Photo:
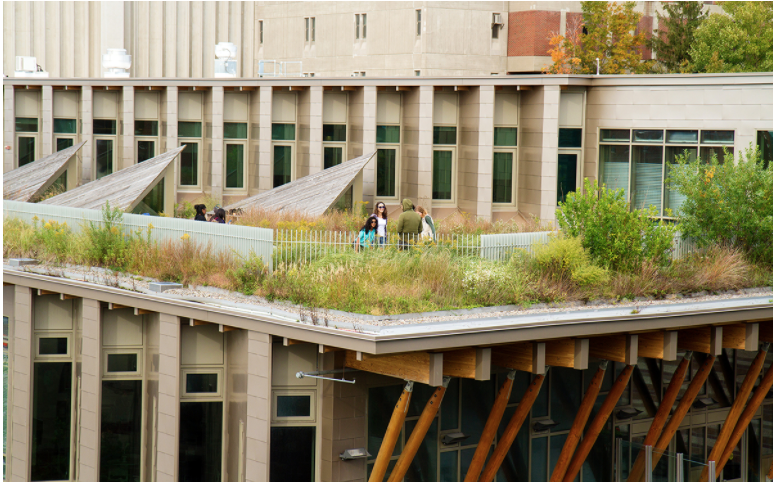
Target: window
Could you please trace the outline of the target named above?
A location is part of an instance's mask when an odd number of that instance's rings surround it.
[[[355,14],[355,39],[365,39],[367,34],[367,14]]]
[[[16,132],[34,133],[38,132],[38,118],[28,118],[16,117]]]
[[[295,124],[272,123],[272,140],[291,141],[295,141]]]
[[[397,149],[378,149],[377,155],[376,182],[376,196],[381,197],[396,197],[396,161]]]
[[[308,42],[309,42],[310,38],[310,18],[306,17],[305,20],[305,41]]]
[[[421,31],[422,13],[421,9],[417,9],[416,12],[416,36],[421,36]]]
[[[316,410],[313,391],[275,391],[273,394],[274,400],[272,406],[273,408],[272,421],[315,421]]]
[[[315,17],[305,17],[305,42],[315,42]]]
[[[20,167],[36,160],[35,145],[36,141],[35,137],[20,137],[18,139],[18,166]]]
[[[223,419],[223,401],[212,401],[208,402],[185,402],[180,404],[179,462],[179,480],[194,482],[220,481],[222,473]]]
[[[315,448],[316,426],[271,426],[270,474],[269,480],[283,480],[301,482],[313,482],[315,474]]]
[[[360,14],[355,14],[355,39],[359,39],[360,37]]]
[[[202,137],[202,129],[201,122],[178,122],[178,137],[191,137],[198,138]]]
[[[758,131],[757,136],[757,146],[760,152],[760,157],[765,168],[768,168],[773,160],[773,131]]]
[[[492,39],[498,39],[499,37],[499,31],[501,18],[501,14],[497,13],[493,13],[492,16]]]
[[[74,144],[74,139],[70,138],[57,138],[56,141],[56,150],[57,152],[62,150],[73,146]]]
[[[95,139],[95,145],[96,155],[95,159],[96,163],[96,180],[112,173],[113,171],[113,139]]]
[[[362,14],[362,39],[366,39],[367,37],[367,14]]]
[[[292,151],[292,146],[274,146],[274,153],[273,166],[274,170],[273,177],[273,187],[278,187],[291,181]]]
[[[138,353],[107,353],[107,373],[132,372],[138,372]]]
[[[137,156],[137,163],[153,158],[155,155],[155,141],[142,140],[138,140],[136,148]]]
[[[54,133],[61,134],[77,134],[77,119],[54,119]]]
[[[245,187],[244,182],[244,172],[245,168],[244,157],[244,144],[226,143],[225,182],[225,188],[240,189]]]
[[[493,203],[513,203],[513,152],[494,152],[493,156]]]
[[[346,142],[346,125],[326,124],[323,127],[323,141]]]
[[[259,20],[259,44],[263,44],[264,39],[263,35],[264,31],[264,22],[263,20]]]
[[[343,148],[339,147],[330,147],[326,146],[324,149],[324,170],[334,166],[338,165],[342,163],[343,152]]]
[[[421,71],[419,70],[415,70],[414,72],[415,76],[419,76],[421,75]]]
[[[582,148],[582,129],[559,128],[558,148]]]
[[[70,480],[71,424],[72,402],[72,362],[57,362],[55,363],[34,363],[32,398],[31,462],[30,473],[30,480],[36,481],[49,480]]]
[[[193,186],[198,185],[198,153],[199,143],[195,142],[184,142],[180,144],[187,147],[180,153],[180,184],[184,186]]]
[[[224,125],[224,139],[247,139],[247,134],[248,128],[247,123],[230,123],[226,122]]]
[[[400,143],[400,126],[396,126],[378,125],[376,132],[376,143]]]
[[[158,182],[148,193],[133,210],[132,214],[146,214],[156,216],[165,211],[164,206],[164,182]]]
[[[93,134],[98,135],[116,135],[116,120],[94,119],[93,124]]]
[[[433,131],[433,144],[438,145],[456,145],[456,126],[434,126]]]
[[[452,200],[453,164],[453,152],[449,150],[435,150],[433,153],[433,159],[432,196],[433,200]]]
[[[134,136],[158,136],[158,121],[139,120],[135,120]]]
[[[511,127],[494,127],[494,146],[502,147],[517,146],[517,128]]]
[[[38,340],[38,355],[68,355],[68,337],[40,337]]]
[[[100,476],[101,480],[140,480],[142,439],[142,380],[102,380],[101,402],[102,408],[101,413]]]

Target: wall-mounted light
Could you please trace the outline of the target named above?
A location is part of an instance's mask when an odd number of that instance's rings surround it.
[[[708,407],[713,405],[717,403],[715,400],[710,397],[704,397],[699,399],[698,399],[693,403],[693,407],[697,408],[699,409]]]
[[[452,433],[446,434],[442,437],[442,443],[445,445],[450,445],[455,443],[460,442],[470,437],[461,432]]]
[[[547,420],[543,420],[533,423],[533,430],[536,432],[543,432],[549,430],[549,429],[558,425],[558,422],[548,419]]]
[[[353,449],[348,449],[339,455],[341,459],[345,461],[350,460],[364,459],[369,457],[372,455],[364,448],[357,448]]]
[[[642,413],[642,411],[631,407],[627,407],[620,410],[616,413],[616,418],[619,420],[626,420],[631,419]]]

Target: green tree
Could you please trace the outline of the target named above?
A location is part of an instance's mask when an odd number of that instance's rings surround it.
[[[657,15],[659,28],[655,30],[649,44],[656,56],[658,65],[662,66],[667,72],[678,72],[683,73],[689,71],[691,61],[690,50],[693,44],[695,33],[698,28],[707,17],[703,10],[702,2],[690,1],[678,1],[671,3],[663,3],[663,8],[667,15],[663,17],[658,11]]]
[[[773,1],[759,2],[746,1],[744,2],[723,2],[721,6],[727,14],[714,14],[708,17],[695,32],[695,40],[690,52],[696,72],[773,72]]]
[[[651,63],[642,60],[641,52],[647,42],[643,32],[636,33],[637,26],[642,14],[634,11],[635,2],[626,2],[622,3],[610,2],[582,1],[583,22],[577,35],[569,35],[550,42],[554,50],[550,52],[556,63],[561,60],[561,65],[554,65],[545,69],[544,73],[566,73],[568,67],[571,73],[588,74],[596,74],[596,58],[600,63],[600,73],[608,74],[644,73],[648,71]]]
[[[671,171],[667,182],[686,197],[678,213],[680,219],[679,228],[683,233],[696,239],[699,245],[707,246],[714,244],[737,247],[749,254],[753,260],[773,266],[773,169],[773,165],[765,167],[758,150],[750,148],[735,157],[726,150],[724,162],[720,163],[714,154],[708,163],[698,160],[690,161],[684,156],[680,156]]]

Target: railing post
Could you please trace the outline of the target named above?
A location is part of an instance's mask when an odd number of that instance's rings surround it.
[[[615,438],[616,445],[615,454],[615,461],[616,471],[615,482],[622,482],[622,470],[623,472],[622,461],[623,460],[622,453],[623,448],[622,446],[623,438]]]
[[[684,482],[683,463],[683,454],[681,453],[677,453],[676,460],[677,467],[676,468],[676,482]]]
[[[710,481],[716,481],[716,473],[715,475],[716,462],[712,460],[711,459],[708,463],[708,477]]]
[[[650,444],[645,447],[645,482],[652,482],[652,473],[653,469],[652,462],[652,450],[653,448]]]

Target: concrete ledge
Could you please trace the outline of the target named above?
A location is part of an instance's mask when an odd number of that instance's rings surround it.
[[[151,282],[148,286],[150,291],[155,292],[159,292],[159,293],[163,292],[167,290],[178,289],[182,289],[183,285],[179,283],[169,282]]]
[[[38,265],[38,260],[30,258],[10,258],[9,261],[9,265],[13,267],[18,267],[30,265]]]

